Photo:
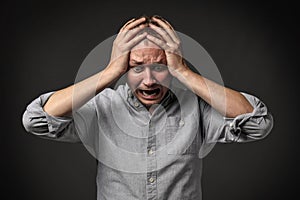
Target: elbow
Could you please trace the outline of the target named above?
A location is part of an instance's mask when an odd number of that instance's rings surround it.
[[[239,136],[239,140],[242,142],[249,142],[254,141],[261,140],[267,137],[270,133],[273,127],[273,118],[271,114],[267,114],[267,115],[259,117],[260,118],[253,118],[248,121],[242,126],[241,133],[243,133]]]
[[[47,124],[43,123],[43,120],[39,119],[40,120],[37,120],[32,116],[28,110],[26,110],[23,115],[22,118],[22,123],[24,128],[27,132],[32,134],[35,135],[44,135],[48,133],[49,131]]]
[[[269,135],[269,134],[271,131],[273,127],[273,116],[270,114],[269,114],[262,120],[261,125],[260,132],[262,139]]]
[[[269,135],[273,127],[273,116],[271,114],[267,114],[266,116],[262,118],[262,119],[257,126],[257,127],[254,134],[252,135],[253,139],[258,140],[263,139]]]
[[[28,111],[26,110],[23,115],[22,118],[22,122],[24,129],[28,132],[32,132],[33,128],[33,124],[32,124],[29,116],[28,115]]]

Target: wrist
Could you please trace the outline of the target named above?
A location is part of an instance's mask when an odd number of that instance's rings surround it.
[[[188,78],[190,74],[190,72],[192,72],[186,64],[180,64],[180,66],[175,69],[171,72],[174,77],[180,80]]]
[[[110,64],[106,67],[105,71],[105,75],[106,74],[111,77],[114,78],[119,78],[124,74],[125,74],[127,70],[126,69],[125,67],[120,67],[122,64],[119,63],[115,61],[115,62],[108,63]]]

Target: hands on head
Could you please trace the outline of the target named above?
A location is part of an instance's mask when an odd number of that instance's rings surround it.
[[[113,44],[110,62],[106,68],[98,73],[82,81],[71,86],[55,92],[43,107],[48,114],[55,116],[68,116],[74,110],[80,107],[97,94],[106,88],[127,72],[127,82],[136,96],[144,105],[149,106],[159,103],[166,93],[171,82],[172,76],[176,78],[194,93],[200,97],[223,115],[229,117],[234,117],[240,114],[249,113],[253,111],[252,105],[248,102],[246,98],[238,92],[224,87],[197,74],[192,72],[185,63],[182,57],[180,49],[180,40],[172,26],[165,20],[158,16],[150,17],[142,17],[128,21],[120,30]],[[73,93],[76,87],[76,95]],[[163,68],[160,64],[164,65]]]
[[[156,15],[151,17],[143,16],[139,18],[129,20],[120,30],[113,44],[110,65],[121,74],[126,73],[129,69],[129,55],[132,50],[141,50],[144,48],[159,48],[164,50],[169,70],[172,75],[176,76],[181,69],[187,69],[182,57],[180,49],[181,47],[180,40],[171,24],[161,17]]]

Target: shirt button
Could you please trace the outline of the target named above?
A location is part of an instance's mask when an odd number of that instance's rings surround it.
[[[135,107],[138,107],[139,105],[138,101],[137,103],[136,101],[134,104]]]
[[[154,153],[152,149],[151,148],[148,152],[149,155],[152,155]]]
[[[149,182],[152,183],[154,182],[154,178],[150,177],[152,178],[149,178]]]
[[[181,121],[180,119],[179,126],[183,126],[185,123],[182,119]]]

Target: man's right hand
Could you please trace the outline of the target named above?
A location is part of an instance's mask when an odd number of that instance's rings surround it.
[[[126,73],[128,69],[129,55],[131,49],[145,38],[147,34],[140,32],[148,25],[144,23],[146,19],[143,17],[138,19],[133,19],[129,21],[122,27],[115,40],[113,44],[110,62],[106,69],[82,81],[63,89],[57,91],[51,96],[43,107],[46,112],[50,115],[60,117],[66,116],[70,116],[74,110],[78,109],[97,94],[107,87],[125,73]]]
[[[108,69],[110,69],[119,75],[122,75],[127,72],[128,68],[129,56],[129,54],[132,48],[144,39],[146,38],[147,34],[146,32],[141,33],[141,31],[148,25],[144,23],[146,19],[145,17],[142,17],[138,19],[132,19],[125,24],[120,30],[115,40],[114,39],[111,55],[110,62],[107,68]]]

